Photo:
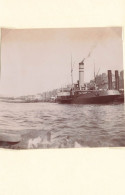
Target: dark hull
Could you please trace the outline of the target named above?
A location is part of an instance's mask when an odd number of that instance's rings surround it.
[[[88,97],[81,97],[83,96],[74,97],[67,99],[69,98],[65,99],[60,99],[56,100],[59,102],[57,103],[70,104],[101,104],[112,103],[120,96],[116,95],[106,95],[108,96],[104,96]]]
[[[124,103],[124,95],[120,95],[119,97],[115,99],[115,102]]]

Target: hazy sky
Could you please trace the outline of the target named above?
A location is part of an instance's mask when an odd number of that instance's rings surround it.
[[[0,94],[16,95],[33,94],[39,93],[50,90],[62,87],[66,84],[71,83],[71,53],[74,66],[73,77],[75,83],[78,79],[78,63],[84,59],[92,49],[91,55],[85,62],[85,81],[87,82],[91,79],[93,79],[94,73],[94,62],[95,64],[96,74],[100,68],[99,73],[105,72],[109,69],[116,70],[114,69],[123,70],[122,37],[122,28],[76,28],[72,29],[27,29],[23,30],[17,29],[2,29],[2,33],[1,54],[1,71],[0,90]]]

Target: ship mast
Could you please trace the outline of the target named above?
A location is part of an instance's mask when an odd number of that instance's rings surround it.
[[[72,58],[72,53],[71,56],[71,77],[72,89],[73,87],[73,71]]]
[[[94,63],[94,84],[96,90],[96,82],[95,69],[95,60]]]

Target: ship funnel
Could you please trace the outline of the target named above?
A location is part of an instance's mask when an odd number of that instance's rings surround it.
[[[79,63],[79,85],[80,91],[84,86],[84,59],[83,61]]]
[[[118,90],[119,90],[119,77],[118,70],[115,70],[115,89]]]
[[[111,90],[112,88],[112,74],[111,70],[108,70],[108,89]]]

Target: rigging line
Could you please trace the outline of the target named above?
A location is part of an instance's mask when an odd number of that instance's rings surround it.
[[[71,81],[73,87],[73,71],[72,58],[72,53],[71,56]]]
[[[100,66],[96,75],[97,77],[100,70]]]

